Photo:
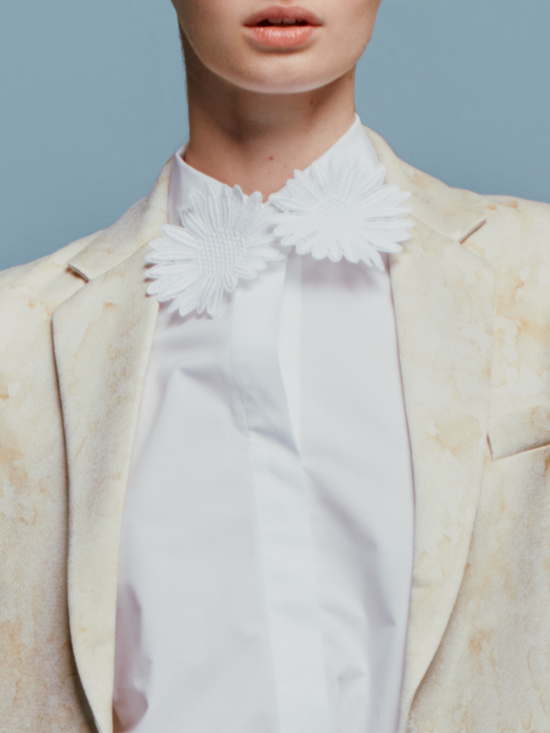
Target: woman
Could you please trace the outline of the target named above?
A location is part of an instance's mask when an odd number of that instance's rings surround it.
[[[2,341],[3,528],[7,561],[2,572],[6,640],[2,712],[8,730],[191,731],[334,732],[542,730],[549,728],[550,636],[545,612],[550,594],[548,523],[549,366],[547,353],[550,210],[546,205],[483,197],[449,188],[399,161],[381,138],[361,125],[353,105],[354,67],[373,33],[377,0],[307,0],[301,5],[250,0],[177,0],[188,82],[190,139],[163,170],[152,193],[111,228],[1,277],[0,296],[8,325]]]

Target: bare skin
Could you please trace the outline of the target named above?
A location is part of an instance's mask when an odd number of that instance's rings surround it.
[[[189,106],[190,139],[185,158],[191,166],[231,186],[238,184],[248,194],[259,190],[265,199],[272,193],[281,189],[296,169],[304,169],[337,141],[353,123],[355,66],[371,37],[380,0],[305,0],[298,6],[309,14],[312,36],[303,43],[273,47],[254,36],[256,25],[273,25],[270,20],[254,21],[258,16],[290,13],[297,18],[274,19],[284,37],[288,25],[304,25],[302,10],[289,0],[173,0],[179,19],[186,64]]]

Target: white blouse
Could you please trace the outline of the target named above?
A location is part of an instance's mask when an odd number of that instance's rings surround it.
[[[320,261],[285,250],[285,257],[225,297],[221,316],[168,314],[168,304],[161,305],[146,379],[123,520],[117,611],[115,684],[113,706],[116,733],[395,733],[398,718],[412,568],[413,530],[413,490],[410,450],[403,399],[389,274],[359,263]],[[179,224],[178,207],[189,204],[189,190],[222,185],[187,165],[179,153],[175,157],[169,196],[169,223]],[[351,153],[373,169],[379,162],[358,117],[351,128],[320,160]]]

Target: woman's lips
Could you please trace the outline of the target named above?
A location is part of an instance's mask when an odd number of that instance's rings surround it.
[[[293,48],[303,45],[314,34],[321,24],[318,18],[308,11],[297,6],[284,7],[280,6],[273,6],[258,13],[249,18],[245,23],[246,32],[262,45],[274,48]]]
[[[247,32],[257,41],[265,46],[283,48],[287,48],[296,47],[302,45],[315,33],[317,27],[306,25],[304,26],[291,26],[287,27],[267,26],[263,26],[247,27]]]

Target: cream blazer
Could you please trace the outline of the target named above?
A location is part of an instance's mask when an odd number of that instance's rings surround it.
[[[550,206],[503,197],[486,197],[450,188],[400,161],[377,133],[367,131],[391,182],[411,192],[416,224],[402,254],[392,256],[391,269],[406,406],[412,445],[416,500],[414,567],[400,733],[548,733],[550,729]],[[111,733],[118,553],[125,491],[144,378],[157,315],[157,300],[146,296],[143,261],[150,241],[166,218],[170,163],[166,164],[152,192],[110,228],[76,242],[36,262],[0,274],[0,732],[5,733]]]

